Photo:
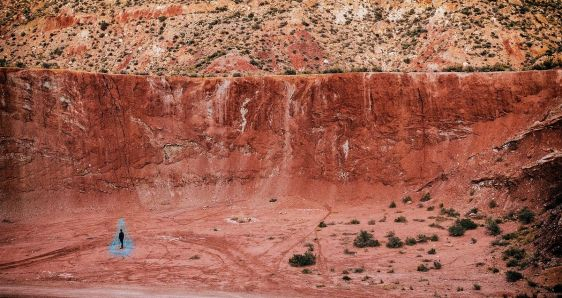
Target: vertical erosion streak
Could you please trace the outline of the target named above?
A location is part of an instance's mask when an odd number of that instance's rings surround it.
[[[420,164],[420,178],[423,178],[424,171],[424,167],[426,160],[426,123],[425,114],[424,99],[419,88],[417,88],[418,98],[419,103],[420,105],[421,113],[421,117],[422,139],[422,161]]]
[[[295,90],[295,85],[285,81],[285,87],[286,95],[285,99],[284,116],[284,131],[283,158],[283,162],[282,166],[286,172],[289,170],[289,163],[292,158],[291,131],[290,133],[291,110],[290,112],[292,100]]]
[[[230,80],[226,79],[225,79],[217,86],[216,93],[216,101],[218,109],[217,108],[218,114],[218,121],[220,125],[224,125],[225,120],[226,118],[227,102],[227,98],[230,85]]]

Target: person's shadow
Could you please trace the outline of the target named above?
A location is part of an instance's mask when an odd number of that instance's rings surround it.
[[[117,225],[117,228],[112,241],[108,247],[110,253],[115,256],[129,256],[132,252],[134,248],[134,243],[129,232],[127,231],[124,219],[120,218]],[[121,233],[123,237],[123,241],[121,243],[120,237]]]

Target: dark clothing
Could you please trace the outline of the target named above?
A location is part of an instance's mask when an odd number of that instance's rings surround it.
[[[123,247],[124,233],[121,231],[119,234],[119,239],[121,243],[121,250]]]

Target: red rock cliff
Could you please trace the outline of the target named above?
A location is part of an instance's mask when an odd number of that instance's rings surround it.
[[[415,189],[480,151],[489,150],[542,116],[551,107],[560,103],[562,71],[457,74],[453,73],[361,73],[309,76],[281,76],[238,78],[206,78],[122,76],[62,71],[1,69],[0,74],[1,144],[0,179],[2,212],[15,213],[24,210],[40,211],[91,208],[128,204],[154,208],[170,206],[196,206],[245,199],[267,200],[270,196],[289,197],[322,202],[327,200],[380,199],[401,195]]]

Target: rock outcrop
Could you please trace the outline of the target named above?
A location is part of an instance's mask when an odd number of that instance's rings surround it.
[[[273,196],[320,203],[386,199],[418,190],[436,177],[446,181],[446,174],[472,162],[472,157],[502,144],[526,129],[552,109],[560,105],[562,71],[545,71],[461,74],[455,73],[359,73],[329,75],[222,78],[195,78],[110,75],[64,71],[1,69],[0,74],[0,162],[1,212],[13,215],[117,207],[166,208],[180,206],[198,206],[242,200],[266,201]],[[474,177],[466,177],[466,185],[458,185],[465,193]],[[474,171],[486,164],[470,164]]]

